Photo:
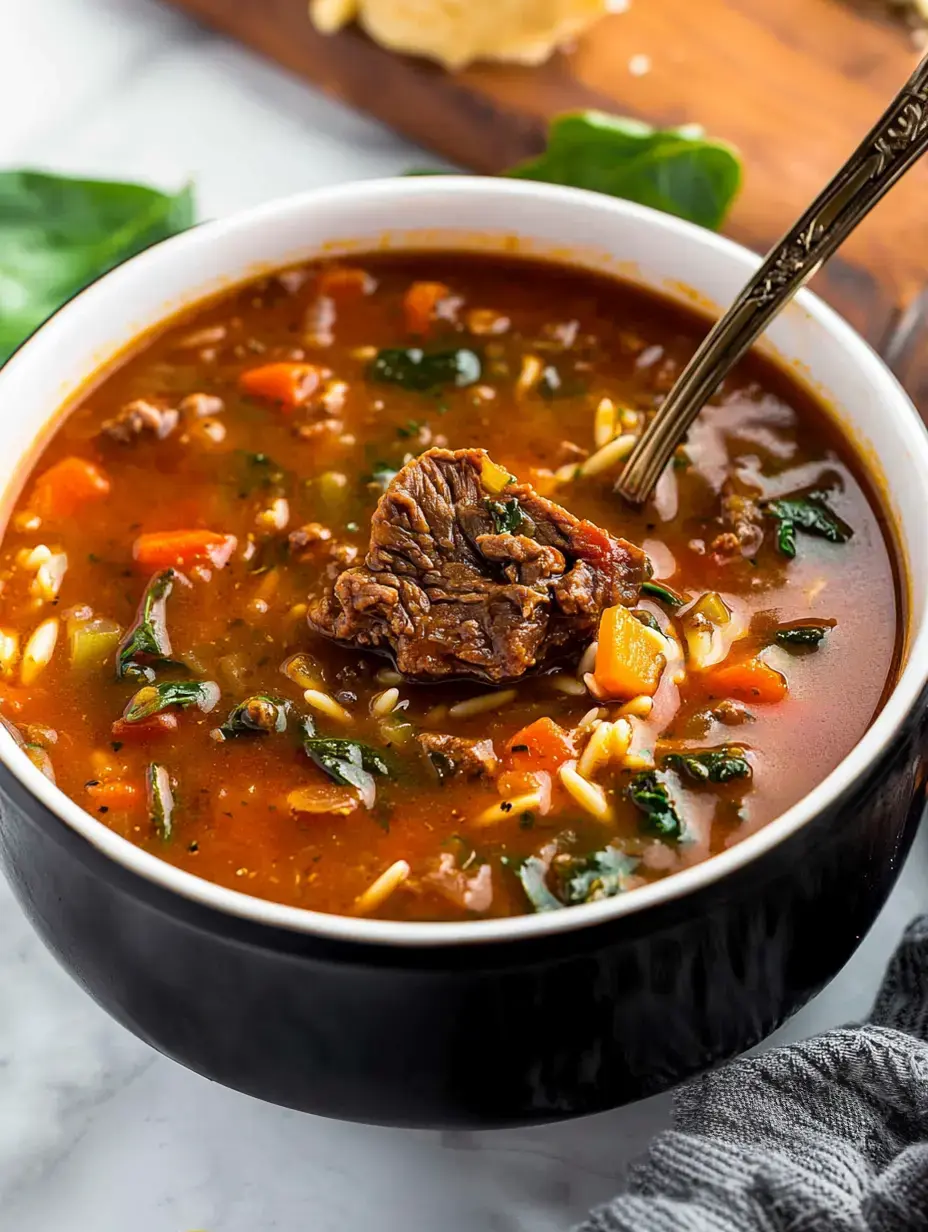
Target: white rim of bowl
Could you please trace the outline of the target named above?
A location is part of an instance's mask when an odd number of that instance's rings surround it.
[[[406,948],[454,946],[523,941],[589,928],[677,900],[717,882],[759,859],[796,833],[849,789],[886,751],[928,681],[928,619],[924,619],[908,646],[905,667],[880,713],[858,743],[820,784],[784,813],[732,847],[686,869],[624,895],[555,912],[484,920],[438,923],[383,920],[329,914],[261,899],[217,884],[169,864],[117,835],[56,787],[35,768],[4,729],[0,735],[0,760],[21,784],[60,820],[117,864],[184,899],[254,923],[348,943]],[[382,179],[312,190],[201,225],[153,247],[114,269],[68,302],[21,346],[0,373],[26,364],[37,341],[49,346],[58,330],[69,325],[74,309],[91,297],[110,295],[117,299],[123,282],[155,272],[164,251],[195,247],[235,232],[270,223],[290,212],[300,213],[329,198],[365,196],[375,201],[447,191],[502,194],[574,202],[645,221],[657,231],[681,232],[706,249],[738,257],[747,272],[761,260],[738,243],[685,221],[636,204],[580,190],[522,181],[445,175],[435,179]],[[797,304],[845,347],[888,402],[908,418],[916,461],[928,484],[928,432],[904,390],[868,344],[840,316],[813,293],[803,289],[796,298]]]

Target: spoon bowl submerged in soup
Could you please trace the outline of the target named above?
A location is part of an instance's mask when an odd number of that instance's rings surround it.
[[[163,860],[252,895],[326,912],[437,922],[548,911],[629,892],[737,843],[799,800],[845,757],[870,724],[893,680],[900,642],[900,581],[883,515],[859,459],[814,397],[775,365],[752,355],[704,410],[646,508],[631,511],[611,489],[635,439],[706,330],[702,320],[640,288],[544,263],[430,253],[306,265],[263,278],[183,315],[146,340],[75,407],[37,463],[2,542],[0,612],[3,713],[33,760],[90,813]]]

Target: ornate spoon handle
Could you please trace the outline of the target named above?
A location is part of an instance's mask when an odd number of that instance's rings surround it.
[[[858,148],[789,232],[777,243],[724,316],[714,326],[675,383],[669,395],[633,450],[615,487],[632,504],[643,504],[694,419],[729,371],[783,307],[832,254],[892,186],[928,148],[928,61],[926,57]]]

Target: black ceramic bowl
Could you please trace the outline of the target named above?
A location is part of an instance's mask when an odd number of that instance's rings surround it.
[[[45,780],[5,734],[0,732],[0,857],[21,904],[52,951],[94,998],[143,1040],[208,1077],[273,1102],[337,1117],[409,1126],[491,1126],[552,1120],[601,1110],[657,1092],[759,1041],[828,981],[850,957],[888,895],[907,851],[922,803],[928,665],[926,523],[928,504],[928,439],[908,399],[869,348],[820,302],[805,292],[772,327],[769,344],[820,388],[860,447],[886,496],[911,594],[903,668],[896,687],[865,738],[822,784],[782,817],[720,856],[626,896],[547,915],[459,924],[414,924],[327,916],[249,898],[168,866],[116,836]],[[11,501],[27,476],[30,459],[80,385],[141,333],[184,304],[265,269],[325,254],[393,246],[521,251],[621,273],[674,296],[726,304],[757,263],[739,247],[667,216],[597,196],[526,183],[443,178],[360,184],[308,195],[196,230],[136,258],[82,294],[40,331],[0,372],[0,480]]]

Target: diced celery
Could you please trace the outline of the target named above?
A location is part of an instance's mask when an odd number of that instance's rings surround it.
[[[83,671],[97,668],[110,657],[115,655],[122,631],[117,623],[105,617],[97,617],[84,621],[68,623],[68,630],[71,664],[74,669]]]

